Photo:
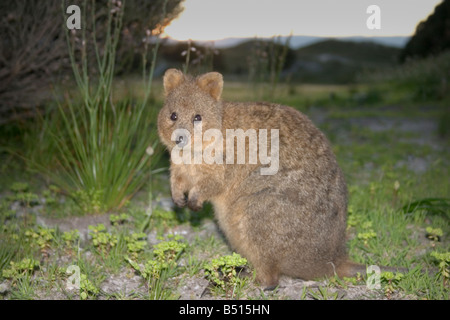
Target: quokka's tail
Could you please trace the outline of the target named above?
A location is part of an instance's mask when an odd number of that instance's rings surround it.
[[[358,273],[363,276],[367,275],[368,268],[366,265],[355,263],[351,261],[345,261],[338,266],[336,270],[336,274],[340,277],[354,277],[358,275]],[[406,273],[409,271],[407,268],[399,267],[377,266],[370,268],[368,272],[372,272],[370,270],[375,271],[379,270],[381,272],[397,272]],[[376,267],[380,267],[377,270]]]

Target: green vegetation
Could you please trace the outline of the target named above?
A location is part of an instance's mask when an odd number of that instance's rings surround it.
[[[381,274],[381,280],[384,286],[384,294],[389,298],[396,290],[400,281],[403,279],[404,275],[401,273],[384,272],[382,273]]]
[[[450,76],[450,51],[444,51],[443,53],[420,60],[411,60],[399,66],[368,74],[363,79],[382,89],[390,91],[393,99],[397,99],[402,101],[409,100],[423,103],[427,101],[449,99],[450,85],[447,80]]]
[[[449,137],[449,52],[393,67],[392,58],[397,50],[365,44],[351,46],[331,40],[292,52],[282,44],[274,42],[272,61],[255,61],[253,79],[248,82],[249,70],[242,71],[244,79],[240,82],[229,81],[225,75],[224,99],[238,101],[267,100],[292,106],[308,115],[324,132],[330,140],[347,180],[349,192],[348,223],[348,246],[351,260],[369,265],[406,267],[409,272],[380,274],[381,290],[368,290],[365,277],[318,279],[292,294],[283,285],[271,292],[264,291],[254,281],[252,266],[242,257],[232,252],[223,238],[214,228],[212,207],[208,204],[198,213],[169,206],[170,190],[167,170],[169,157],[158,146],[156,131],[156,114],[163,102],[161,81],[152,82],[158,46],[145,42],[142,71],[145,80],[132,77],[117,80],[115,59],[122,14],[120,10],[108,16],[109,33],[105,33],[104,48],[81,33],[67,35],[71,51],[71,65],[75,75],[75,88],[59,88],[66,93],[55,98],[39,121],[23,130],[12,127],[1,128],[0,173],[0,299],[175,299],[179,298],[276,299],[448,299],[449,295],[450,142]],[[280,77],[282,67],[291,66],[295,55],[308,64],[321,63],[325,74],[340,77],[340,84],[326,84],[328,79],[319,77],[315,83],[297,83]],[[212,51],[209,60],[193,68],[194,55],[178,57],[188,70],[202,70],[213,65],[212,60],[228,64],[225,54],[220,58]],[[231,53],[228,57],[242,55],[238,62],[245,63],[250,51],[248,43],[242,45],[243,51]],[[261,76],[264,94],[255,91],[252,81]],[[66,284],[79,276],[79,287],[71,291]],[[83,56],[83,36],[87,45],[96,54]],[[348,72],[348,60],[354,60],[358,67]],[[375,51],[380,59],[364,64]],[[369,71],[353,81],[363,66]],[[335,53],[333,57],[325,55],[328,49]],[[74,266],[80,271],[72,273]]]
[[[442,277],[444,285],[447,283],[450,278],[450,272],[449,268],[450,262],[450,252],[440,253],[435,251],[431,253],[431,256],[437,260],[438,262],[439,268],[439,272],[438,277]]]
[[[10,266],[8,269],[4,269],[2,272],[2,276],[5,278],[13,279],[13,282],[23,277],[31,275],[34,271],[35,269],[39,268],[39,262],[29,258],[26,258],[20,261],[21,262],[16,263],[12,261],[10,262]]]
[[[102,224],[95,226],[89,226],[90,234],[92,237],[92,241],[95,248],[102,254],[107,255],[114,246],[116,246],[118,241],[117,236],[106,231],[106,227]]]
[[[66,33],[71,65],[79,92],[77,98],[68,97],[64,102],[58,103],[57,110],[43,119],[39,129],[44,128],[40,134],[37,144],[35,135],[29,143],[25,157],[31,167],[51,179],[67,194],[73,198],[83,212],[92,213],[101,213],[124,206],[131,197],[148,181],[150,173],[160,154],[157,144],[154,117],[155,109],[149,108],[147,104],[151,90],[151,86],[159,41],[155,44],[151,70],[146,70],[147,63],[144,59],[143,82],[145,86],[145,94],[137,104],[126,97],[116,103],[111,96],[115,71],[116,51],[122,26],[123,7],[118,6],[107,15],[107,26],[104,43],[102,47],[95,41],[91,42],[83,28],[80,39],[72,33]],[[94,37],[96,21],[94,17],[84,17],[83,23],[93,28]],[[94,59],[89,59],[87,45],[92,45],[96,54]],[[24,201],[34,201],[27,193]],[[95,11],[95,6],[92,10],[92,16]],[[79,48],[79,40],[83,44]],[[82,11],[88,11],[87,7]]]
[[[233,298],[233,294],[229,294],[229,292],[235,293],[236,287],[240,288],[244,284],[244,280],[240,276],[240,272],[247,264],[247,260],[236,253],[231,254],[233,255],[228,255],[213,259],[208,263],[204,267],[206,276],[210,282],[221,289],[223,293]]]
[[[3,198],[0,207],[0,250],[1,282],[9,288],[1,294],[6,299],[26,299],[50,297],[56,291],[62,299],[124,299],[172,299],[180,297],[197,297],[208,293],[211,297],[285,299],[283,288],[268,292],[259,291],[252,277],[240,275],[240,270],[253,271],[243,258],[229,251],[225,241],[218,235],[201,235],[212,217],[212,208],[208,206],[198,214],[185,209],[166,210],[156,205],[158,199],[170,197],[166,173],[154,173],[150,184],[101,222],[78,225],[62,232],[55,225],[43,226],[42,218],[62,219],[67,216],[79,215],[81,197],[72,197],[61,188],[44,182],[22,169],[26,164],[19,162],[10,162],[2,168],[11,172],[14,179],[5,180],[2,185]],[[402,95],[365,86],[336,86],[298,85],[290,95],[289,87],[282,84],[277,87],[276,101],[297,107],[311,117],[330,139],[347,180],[349,190],[348,243],[351,259],[370,265],[407,267],[410,271],[402,274],[381,274],[381,290],[365,290],[363,295],[351,296],[352,288],[365,288],[365,278],[327,279],[314,288],[305,288],[295,297],[301,299],[325,299],[370,298],[448,299],[448,255],[449,183],[448,176],[449,142],[439,134],[438,125],[443,109],[440,98],[428,103],[426,109],[416,100],[406,99],[402,105],[395,104]],[[224,95],[237,100],[252,100],[252,92],[241,85],[227,82]],[[64,290],[67,279],[65,272],[70,265],[80,266],[80,289],[76,291]],[[134,277],[140,282],[130,293],[119,286],[113,294],[105,288],[110,276],[128,282]],[[184,294],[184,282],[205,279],[208,284],[200,293]],[[161,83],[156,82],[153,88],[156,104],[161,104]],[[145,92],[145,85],[135,81],[135,100]],[[179,230],[187,230],[188,241],[170,236]],[[433,131],[421,128],[422,121],[433,124]],[[168,167],[167,158],[162,158],[158,166]],[[40,261],[31,270],[27,261]],[[148,208],[149,198],[156,201]],[[78,219],[90,219],[89,214]],[[425,135],[427,143],[420,142]]]
[[[184,283],[193,279],[206,279],[209,285],[201,289],[212,297],[281,299],[285,298],[283,289],[267,292],[259,291],[252,277],[239,275],[241,269],[253,271],[242,258],[230,252],[224,240],[218,235],[202,236],[203,228],[213,216],[209,205],[200,213],[193,213],[186,209],[166,210],[155,205],[148,211],[148,192],[139,193],[102,222],[89,223],[89,227],[78,225],[63,232],[54,226],[42,226],[41,218],[61,219],[65,216],[78,215],[72,202],[77,201],[54,186],[45,187],[40,178],[23,171],[20,163],[11,164],[2,170],[13,170],[15,179],[3,184],[0,212],[1,229],[0,234],[1,283],[8,283],[8,289],[1,295],[8,299],[26,299],[51,297],[56,291],[62,299],[124,299],[174,299],[184,295]],[[360,105],[352,98],[356,93],[365,94],[368,87],[309,86],[309,91],[300,86],[295,89],[303,94],[288,96],[287,88],[282,85],[278,88],[277,100],[287,101],[309,115],[329,137],[348,182],[349,192],[348,243],[351,259],[370,265],[408,267],[410,271],[402,275],[381,274],[381,290],[365,290],[362,296],[346,296],[355,288],[365,288],[365,278],[327,279],[314,288],[304,288],[296,298],[303,299],[324,299],[371,298],[448,299],[448,250],[449,184],[448,141],[440,137],[438,130],[424,133],[420,127],[421,120],[438,124],[442,108],[438,100],[424,111],[420,104],[408,100],[407,106],[383,107],[392,98],[389,93],[380,93],[379,102]],[[155,173],[152,180],[152,200],[170,196],[165,173]],[[119,287],[113,294],[104,288],[110,276],[129,282],[135,276],[140,284],[130,293]],[[64,289],[67,277],[64,271],[71,265],[80,266],[80,290],[70,291]],[[230,83],[225,95],[251,98],[251,92]],[[373,129],[367,126],[367,119],[374,116],[394,125]],[[169,236],[187,228],[188,241]],[[33,201],[24,201],[19,194],[34,193]],[[401,130],[397,126],[408,122],[412,123],[410,130]],[[158,99],[162,99],[160,83],[154,85]],[[419,143],[424,134],[432,145]],[[26,261],[41,261],[31,269]],[[168,166],[163,157],[161,167]],[[79,219],[91,219],[88,215]]]
[[[80,298],[81,300],[85,300],[89,298],[95,298],[99,293],[99,289],[95,287],[85,274],[81,274],[80,277]]]
[[[163,241],[153,246],[153,257],[146,262],[142,267],[136,262],[127,257],[124,257],[134,269],[147,281],[149,296],[152,299],[167,299],[174,298],[165,287],[168,280],[169,279],[174,277],[178,271],[177,262],[181,254],[187,246],[187,244],[183,242],[183,238],[179,236],[174,237],[168,236],[174,240]]]

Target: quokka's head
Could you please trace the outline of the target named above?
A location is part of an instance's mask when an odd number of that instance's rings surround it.
[[[163,80],[165,95],[165,103],[158,116],[158,131],[161,141],[170,149],[177,145],[182,148],[189,139],[183,132],[190,134],[190,142],[193,143],[194,129],[194,125],[196,125],[196,130],[201,127],[202,133],[209,129],[216,129],[221,130],[222,124],[222,104],[220,99],[223,87],[223,79],[221,74],[216,72],[207,73],[195,78],[189,76],[176,69],[168,69],[165,74]]]

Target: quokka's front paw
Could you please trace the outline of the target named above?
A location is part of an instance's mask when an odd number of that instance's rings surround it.
[[[182,196],[174,197],[172,197],[172,199],[176,206],[181,207],[187,206],[186,205],[187,201],[186,200],[186,196],[185,198],[184,193]]]
[[[190,209],[194,211],[198,211],[202,209],[203,205],[203,202],[198,200],[198,198],[194,196],[195,197],[189,197],[187,204]]]

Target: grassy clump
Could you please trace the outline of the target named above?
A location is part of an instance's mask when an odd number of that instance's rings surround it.
[[[9,268],[5,268],[2,272],[2,277],[12,279],[13,281],[17,281],[19,279],[23,277],[29,276],[34,273],[35,270],[39,268],[40,265],[39,262],[31,258],[25,258],[18,262],[11,261],[10,264]]]
[[[179,236],[169,236],[169,240],[163,241],[153,246],[153,254],[152,258],[147,260],[144,265],[139,265],[138,263],[127,256],[125,258],[132,267],[147,281],[149,293],[149,297],[152,299],[166,299],[175,298],[171,295],[170,291],[165,288],[169,279],[175,276],[178,270],[177,266],[177,262],[187,245],[184,241],[183,237]]]
[[[132,196],[147,182],[159,155],[156,132],[155,117],[155,109],[147,105],[150,93],[156,54],[155,50],[150,72],[143,71],[146,90],[143,101],[138,102],[125,99],[118,102],[114,101],[112,91],[116,58],[116,50],[122,29],[123,6],[113,7],[118,3],[107,2],[110,7],[105,17],[96,17],[93,13],[91,18],[85,11],[82,22],[85,27],[79,32],[66,33],[72,67],[79,95],[77,99],[67,96],[64,102],[59,102],[55,111],[44,118],[41,132],[28,138],[31,149],[28,154],[29,165],[42,173],[60,187],[64,193],[70,195],[85,213],[99,213],[123,207]],[[96,37],[96,24],[106,22],[106,33],[101,44]],[[88,45],[93,46],[94,58],[87,56]],[[94,2],[91,11],[95,12]],[[92,30],[89,36],[86,30]]]
[[[435,101],[450,98],[449,94],[450,90],[448,78],[450,80],[450,51],[446,51],[436,56],[431,56],[427,58],[408,61],[402,65],[366,75],[363,79],[367,80],[373,84],[383,85],[386,88],[390,88],[391,92],[397,91],[402,93],[402,98],[411,101]]]
[[[449,281],[450,277],[450,252],[442,252],[432,251],[431,256],[438,262],[439,270],[438,277],[442,277],[444,285]]]
[[[239,275],[241,271],[247,264],[247,260],[243,258],[237,253],[233,252],[232,255],[226,255],[212,260],[204,266],[206,278],[215,286],[221,289],[225,294],[229,294],[230,292],[234,292],[236,287],[241,287],[244,283],[243,279]]]

